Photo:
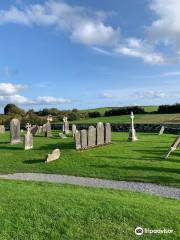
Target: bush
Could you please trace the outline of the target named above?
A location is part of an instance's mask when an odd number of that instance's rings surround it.
[[[96,111],[97,112],[89,112],[88,114],[89,118],[94,118],[101,117],[101,116],[100,112]]]
[[[116,108],[109,110],[105,112],[105,116],[117,116],[124,115],[128,115],[133,111],[134,114],[144,114],[145,112],[143,107],[135,106],[131,106],[133,107],[124,107]]]
[[[173,105],[160,105],[158,109],[158,113],[165,113],[163,114],[170,113],[180,113],[180,104],[175,104]]]

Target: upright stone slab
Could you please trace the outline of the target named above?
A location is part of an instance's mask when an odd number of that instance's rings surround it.
[[[74,123],[72,126],[72,132],[73,138],[76,132],[76,125]]]
[[[31,133],[31,125],[29,124],[26,125],[27,131],[27,132],[24,136],[24,149],[27,150],[34,148],[33,147],[33,135]]]
[[[97,146],[96,145],[96,128],[93,126],[89,126],[88,131],[88,146],[89,148]]]
[[[74,138],[75,142],[75,146],[76,150],[80,150],[81,148],[81,141],[80,132],[78,131],[76,131]]]
[[[132,111],[130,116],[131,120],[131,126],[129,130],[129,133],[128,140],[132,142],[135,141],[139,140],[138,139],[136,135],[136,131],[134,127],[134,115]]]
[[[51,126],[51,124],[50,123],[46,123],[46,129],[45,136],[48,137],[52,137]]]
[[[17,144],[21,142],[20,137],[20,121],[17,119],[12,119],[10,123],[10,143],[13,144]]]
[[[31,128],[31,132],[33,136],[37,135],[38,133],[38,126],[37,125],[33,125]]]
[[[111,143],[111,136],[112,138],[111,134],[112,136],[111,131],[111,127],[110,123],[106,123],[105,126],[105,144],[107,144]]]
[[[165,130],[165,128],[166,127],[162,126],[159,132],[159,135],[163,135],[163,134]]]
[[[81,138],[81,147],[82,149],[86,149],[87,147],[87,130],[83,129],[85,130],[81,130],[80,132]]]
[[[96,129],[97,139],[97,145],[104,145],[104,124],[102,122],[98,122],[100,123],[97,123]]]
[[[5,133],[5,126],[4,125],[0,125],[0,133]]]
[[[63,133],[68,134],[70,132],[69,129],[69,123],[67,117],[63,117],[63,130],[62,128],[63,132]]]
[[[46,124],[43,124],[42,128],[42,132],[45,133],[46,131]]]

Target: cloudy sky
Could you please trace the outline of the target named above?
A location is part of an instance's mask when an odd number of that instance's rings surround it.
[[[0,2],[0,109],[2,110],[6,103],[14,103],[25,108],[57,107],[61,109],[80,108],[89,108],[105,106],[142,105],[159,104],[180,102],[180,0],[95,0],[56,0],[7,0]]]

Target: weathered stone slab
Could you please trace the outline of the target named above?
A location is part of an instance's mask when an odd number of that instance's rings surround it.
[[[83,129],[85,130],[81,130],[80,132],[81,138],[81,147],[82,149],[86,149],[87,147],[87,130]]]
[[[96,129],[97,139],[97,145],[104,145],[104,124],[102,122],[98,122],[100,123],[97,123]]]
[[[74,123],[72,126],[72,132],[73,138],[75,134],[77,129],[76,130],[76,125]]]
[[[24,136],[24,149],[27,150],[34,148],[33,147],[33,135],[31,133],[27,132]]]
[[[33,136],[34,136],[38,134],[38,130],[39,130],[37,125],[33,125],[31,128],[31,132]]]
[[[93,126],[89,126],[88,131],[88,147],[95,147],[96,145],[96,128]]]
[[[58,159],[59,159],[60,155],[60,149],[56,149],[54,150],[53,150],[51,154],[48,154],[48,155],[45,162],[47,163],[50,162],[54,161]]]
[[[3,133],[5,133],[5,126],[4,125],[0,125],[0,131],[1,135]]]
[[[63,133],[68,134],[70,132],[69,129],[69,123],[67,117],[63,117]]]
[[[111,134],[112,136],[111,131],[111,127],[110,123],[105,123],[105,144],[107,144],[111,143],[111,139],[112,137]]]
[[[45,133],[46,131],[46,124],[43,124],[42,128],[42,132]]]
[[[170,154],[176,150],[176,149],[180,147],[180,136],[177,136],[176,138],[170,147],[166,155],[165,154],[165,159],[167,159],[170,155]]]
[[[20,121],[17,119],[12,119],[10,123],[10,143],[13,144],[17,144],[21,142],[20,137]]]
[[[67,138],[65,134],[61,133],[59,133],[59,137],[63,139]]]
[[[46,123],[46,129],[45,136],[48,137],[52,137],[51,126],[51,124],[50,123]]]
[[[75,146],[76,150],[82,149],[81,148],[81,138],[79,130],[78,132],[77,130],[74,137],[75,141]]]
[[[165,130],[165,128],[166,127],[162,126],[159,132],[159,135],[163,135],[163,134]]]

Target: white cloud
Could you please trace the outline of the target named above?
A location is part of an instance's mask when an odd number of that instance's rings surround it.
[[[113,98],[113,94],[112,94],[108,92],[103,92],[99,94],[99,98],[104,99],[112,99]]]
[[[4,83],[0,83],[0,95],[3,96],[7,96],[14,95],[20,92],[26,88],[26,86],[20,84]]]
[[[81,7],[69,5],[61,1],[47,1],[43,4],[34,4],[24,7],[20,8],[13,6],[10,7],[9,10],[0,10],[0,24],[11,23],[22,24],[28,26],[36,25],[43,26],[54,26],[55,28],[69,32],[71,39],[77,42],[89,45],[94,45],[107,46],[116,44],[119,40],[120,32],[119,28],[115,29],[113,27],[106,25],[103,21],[109,13],[94,11]]]
[[[178,0],[152,0],[152,2],[150,6],[150,9],[155,13],[157,17],[155,21],[153,21],[152,25],[147,28],[149,34],[152,39],[157,42],[163,42],[166,46],[169,45],[174,44],[177,49],[178,52],[180,49],[180,1]]]
[[[71,100],[66,99],[62,98],[57,98],[50,96],[40,96],[38,97],[33,101],[35,105],[36,104],[40,104],[38,105],[45,104],[62,104],[71,103]]]
[[[8,103],[19,104],[28,104],[32,102],[27,98],[23,96],[16,94],[17,95],[4,96],[0,96],[0,104],[4,104],[3,105]]]
[[[130,39],[126,39],[123,45],[121,45],[114,49],[114,52],[123,55],[137,58],[144,59],[142,60],[146,63],[153,64],[165,64],[167,61],[163,55],[155,52],[152,46],[146,43],[139,39],[133,38],[128,38]]]

